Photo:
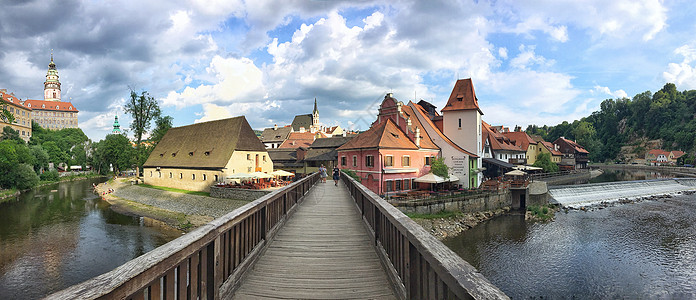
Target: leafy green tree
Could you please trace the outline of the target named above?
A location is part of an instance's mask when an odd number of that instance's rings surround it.
[[[435,158],[431,160],[431,172],[435,175],[445,178],[449,178],[449,170],[448,166],[444,163],[444,158],[439,157],[441,158]]]
[[[24,143],[24,139],[23,141],[20,136],[18,131],[14,130],[13,128],[9,126],[5,126],[2,131],[2,133],[0,136],[0,140],[13,140],[22,143]]]
[[[161,112],[157,101],[145,91],[142,91],[139,96],[135,91],[131,90],[130,93],[130,98],[124,108],[125,112],[131,115],[132,119],[131,128],[134,132],[137,151],[135,153],[137,156],[136,161],[138,165],[137,168],[137,175],[139,178],[142,158],[141,155],[145,155],[143,151],[141,151],[142,143],[142,137],[149,129],[152,121],[160,116]]]
[[[33,187],[37,185],[39,181],[39,177],[33,169],[31,165],[24,163],[22,163],[17,166],[15,181],[15,186],[19,189],[24,190],[22,189],[27,189]]]
[[[111,134],[106,136],[104,140],[100,141],[96,149],[96,157],[100,160],[99,165],[100,170],[108,170],[109,166],[113,167],[114,174],[118,174],[119,172],[127,169],[133,165],[134,161],[134,150],[128,138],[119,134]]]
[[[35,162],[33,166],[35,171],[39,174],[40,174],[42,169],[46,169],[48,167],[48,163],[50,162],[49,156],[45,149],[40,145],[34,145],[30,147],[32,154],[35,158]]]
[[[166,133],[173,125],[173,118],[170,116],[163,116],[165,117],[160,117],[156,119],[155,124],[155,128],[152,133],[150,140],[154,143],[152,144],[156,146]]]
[[[15,120],[14,115],[5,107],[8,105],[4,105],[0,106],[0,120],[7,123],[11,123],[15,122]]]
[[[62,163],[67,163],[68,157],[66,153],[59,148],[56,142],[52,141],[48,141],[42,144],[42,146],[48,154],[49,156],[49,162],[55,163],[53,164],[57,166],[57,164]]]
[[[535,167],[539,167],[544,169],[544,172],[558,172],[559,168],[557,164],[551,161],[551,157],[549,153],[540,153],[537,157],[537,159],[533,165]]]
[[[0,142],[0,185],[4,188],[10,188],[14,186],[15,182],[15,171],[18,161],[14,145],[15,145],[12,141],[4,140]]]

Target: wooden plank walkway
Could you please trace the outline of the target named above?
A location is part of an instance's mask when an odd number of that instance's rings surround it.
[[[330,179],[325,183],[317,183],[310,191],[295,213],[280,230],[265,252],[244,278],[240,287],[235,294],[236,299],[396,299],[390,285],[387,277],[364,226],[360,215],[345,186],[341,181],[337,188]]]

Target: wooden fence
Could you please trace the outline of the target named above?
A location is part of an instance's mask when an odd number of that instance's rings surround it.
[[[435,238],[416,223],[377,195],[342,172],[341,176],[363,216],[363,220],[375,243],[376,250],[398,296],[403,299],[509,299],[504,293],[485,278],[473,267]]]
[[[257,259],[261,251],[273,237],[303,197],[318,180],[318,172],[281,189],[273,192],[249,203],[189,233],[128,262],[111,271],[48,296],[47,299],[220,299],[230,297],[238,286],[242,275]]]

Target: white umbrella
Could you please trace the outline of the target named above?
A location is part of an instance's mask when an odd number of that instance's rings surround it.
[[[457,176],[450,174],[449,176],[449,180],[450,182],[454,182],[459,181],[459,178]]]
[[[270,174],[277,176],[292,176],[296,175],[292,173],[284,170],[277,170],[273,172]]]
[[[270,174],[265,173],[261,172],[254,172],[249,175],[251,175],[256,178],[271,178],[274,177]]]
[[[236,179],[247,178],[251,178],[255,177],[251,174],[247,173],[236,173],[229,175],[225,178],[228,179]]]
[[[416,179],[415,178],[415,182],[432,183],[441,183],[446,181],[445,179],[432,173],[429,173],[427,174]]]
[[[506,173],[505,174],[505,175],[512,176],[521,176],[526,175],[526,173],[520,170],[512,170],[514,171],[510,171]]]

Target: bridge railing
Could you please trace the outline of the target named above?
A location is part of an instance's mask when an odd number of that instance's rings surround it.
[[[312,186],[319,180],[319,174],[315,173],[284,188],[273,192],[249,203],[201,227],[126,263],[111,271],[48,296],[47,299],[220,299],[232,295],[245,271],[253,264],[268,241],[272,239],[275,234]]]
[[[388,274],[397,295],[402,299],[509,299],[504,293],[485,278],[473,267],[416,223],[393,206],[346,174],[341,173],[342,179],[347,185],[352,197],[362,214],[364,222],[374,241],[380,259]]]

